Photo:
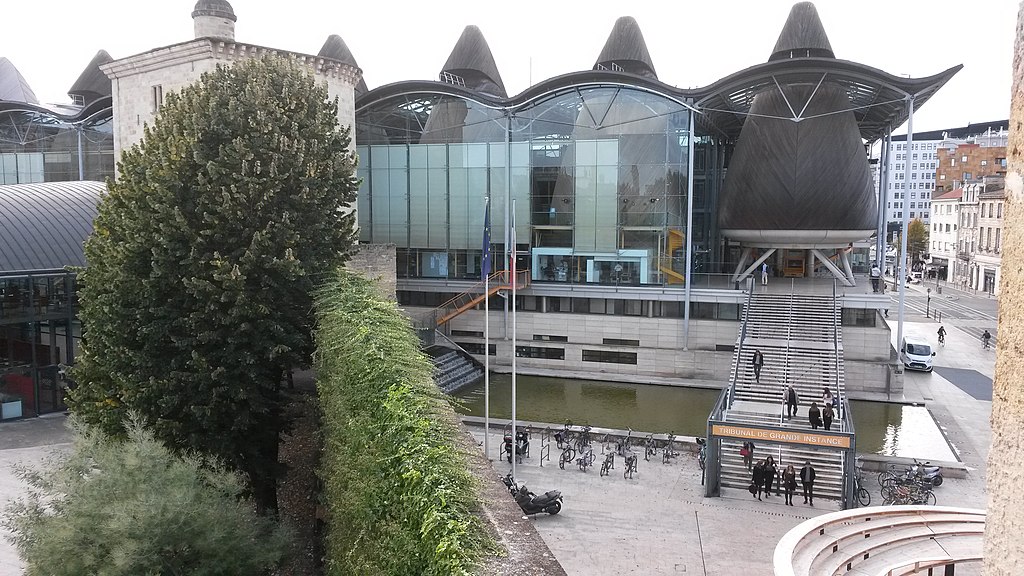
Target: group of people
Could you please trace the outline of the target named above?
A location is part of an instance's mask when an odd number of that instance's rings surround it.
[[[823,390],[822,403],[822,407],[819,408],[817,402],[812,403],[809,412],[809,419],[812,429],[817,429],[822,427],[826,430],[830,430],[834,418],[838,417],[838,397],[833,397],[829,389],[826,386]]]
[[[804,503],[813,506],[813,487],[816,474],[808,459],[798,473],[792,464],[781,470],[771,455],[760,461],[756,465],[752,465],[754,446],[752,442],[745,442],[741,451],[744,461],[752,475],[752,481],[748,489],[754,497],[761,501],[763,495],[770,498],[773,484],[776,484],[776,495],[779,495],[780,489],[785,493],[785,505],[794,505],[792,500],[797,488],[798,477],[803,490]]]

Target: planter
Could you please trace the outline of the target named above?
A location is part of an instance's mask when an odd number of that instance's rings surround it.
[[[13,401],[5,401],[0,404],[0,420],[4,420],[18,418],[22,417],[22,400],[15,400]]]

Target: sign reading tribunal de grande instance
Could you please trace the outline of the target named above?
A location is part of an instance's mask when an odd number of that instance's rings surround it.
[[[847,435],[822,434],[810,432],[757,428],[720,424],[712,424],[712,435],[720,437],[727,437],[754,440],[759,440],[767,442],[777,442],[818,446],[833,448],[850,448],[851,438]]]

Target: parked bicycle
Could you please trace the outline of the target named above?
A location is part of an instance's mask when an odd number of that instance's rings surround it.
[[[625,458],[623,475],[625,479],[632,479],[634,474],[637,470],[637,461],[638,457],[634,454],[631,454]]]
[[[938,501],[930,488],[918,483],[895,486],[883,500],[883,503],[887,505],[935,505]]]
[[[643,443],[645,450],[645,460],[649,461],[651,456],[655,456],[657,453],[657,445],[652,433],[647,435],[644,440]]]
[[[581,452],[581,456],[577,459],[577,463],[581,471],[586,472],[589,467],[593,466],[594,462],[594,454],[592,450],[588,448],[585,452]]]
[[[628,428],[627,436],[623,440],[617,444],[616,449],[616,453],[623,457],[630,451],[630,446],[632,430],[631,428]]]
[[[862,471],[858,468],[855,480],[855,495],[859,506],[866,507],[870,505],[871,501],[871,496],[867,489],[863,487]]]
[[[607,452],[606,454],[600,470],[600,476],[605,476],[610,474],[610,470],[614,469],[614,462],[615,452]]]
[[[674,433],[670,433],[663,453],[663,464],[667,464],[670,463],[672,458],[675,458],[680,454],[674,450],[675,437]]]

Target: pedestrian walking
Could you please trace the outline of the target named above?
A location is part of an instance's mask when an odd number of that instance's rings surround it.
[[[751,358],[750,363],[753,367],[756,382],[759,383],[760,376],[761,370],[764,364],[764,357],[763,353],[759,349],[755,349],[753,353]]]
[[[808,459],[800,471],[800,478],[802,486],[805,505],[809,502],[812,507],[813,505],[813,487],[816,475],[815,471]]]
[[[778,474],[778,468],[773,457],[769,455],[765,460],[764,479],[765,490],[764,490],[766,497],[771,495],[772,486]]]
[[[787,419],[791,419],[798,412],[799,397],[794,387],[790,384],[787,388],[785,398],[787,410]]]
[[[809,410],[809,422],[812,426],[812,430],[815,430],[822,426],[821,412],[818,407],[816,402],[813,402]]]
[[[834,415],[833,414],[833,409],[831,405],[825,405],[822,409],[822,417],[824,428],[826,431],[830,430]]]
[[[762,280],[762,285],[768,285],[769,267],[766,262],[762,264],[761,270]]]
[[[827,386],[823,387],[822,402],[823,405],[833,405],[833,398],[830,390]]]
[[[753,467],[752,476],[752,483],[756,488],[756,496],[759,501],[762,501],[761,495],[764,485],[765,465],[765,461],[762,461]]]
[[[791,464],[787,466],[787,467],[782,477],[782,481],[785,492],[785,504],[792,506],[793,504],[792,500],[797,486],[795,467]]]
[[[873,292],[878,293],[880,288],[881,271],[877,263],[875,263],[870,271],[870,275]]]
[[[740,450],[740,453],[743,459],[744,464],[749,472],[752,471],[755,446],[753,442],[748,441],[744,442]]]

